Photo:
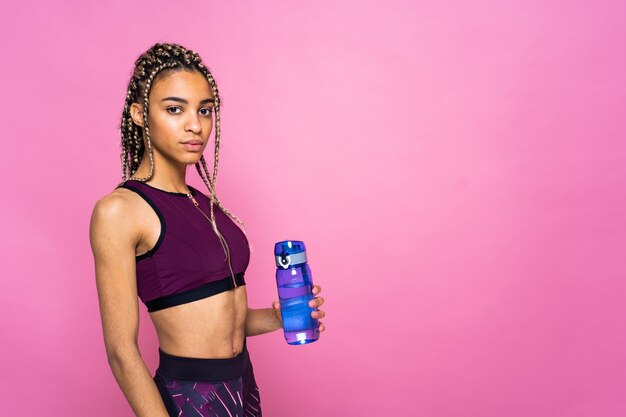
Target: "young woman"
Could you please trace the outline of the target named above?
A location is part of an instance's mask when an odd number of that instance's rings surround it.
[[[222,205],[215,192],[220,138],[220,100],[215,80],[197,53],[176,44],[159,44],[152,47],[138,58],[129,85],[121,123],[122,149],[122,182],[109,194],[97,202],[92,213],[90,239],[95,261],[97,289],[107,357],[114,376],[136,415],[141,417],[194,416],[261,416],[260,396],[245,338],[282,329],[279,302],[273,301],[272,308],[248,309],[244,274],[249,262],[250,250],[243,223]],[[153,377],[143,361],[137,346],[138,296],[146,306],[158,336],[159,365]],[[186,183],[186,169],[193,163],[209,192],[205,194]],[[214,175],[209,175],[203,154],[215,123]],[[317,295],[309,304],[318,308],[325,300]],[[311,316],[321,319],[326,313],[318,309]],[[312,289],[316,296],[322,289],[317,285]],[[325,329],[320,321],[319,332]]]

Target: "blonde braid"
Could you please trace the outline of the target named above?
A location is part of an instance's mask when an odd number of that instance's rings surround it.
[[[147,177],[142,178],[134,177],[134,176],[128,179],[144,182],[148,182],[153,176],[154,172],[154,159],[150,137],[150,132],[148,116],[149,104],[149,94],[154,78],[158,73],[167,68],[173,68],[179,65],[175,62],[168,62],[160,65],[154,69],[146,81],[143,98],[143,130],[145,133],[146,139],[148,146],[148,153],[150,161],[150,171]]]
[[[213,202],[215,202],[221,209],[227,215],[241,225],[244,234],[249,242],[246,228],[244,223],[221,204],[215,192],[215,185],[217,178],[219,162],[219,150],[221,134],[220,114],[221,102],[217,85],[212,75],[201,62],[198,66],[200,68],[200,72],[204,74],[211,87],[213,95],[216,99],[214,108],[215,118],[215,139],[214,162],[214,167],[213,178],[209,175],[204,156],[201,157],[200,162],[211,185],[205,181],[209,190],[211,190],[213,197],[211,201],[211,213],[213,213]],[[196,166],[199,173],[201,172],[197,162]],[[249,245],[250,251],[253,252],[253,248]]]

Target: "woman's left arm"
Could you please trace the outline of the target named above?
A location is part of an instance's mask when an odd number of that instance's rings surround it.
[[[254,336],[275,331],[282,328],[282,320],[280,312],[280,305],[279,301],[273,301],[272,308],[266,308],[256,309],[248,308],[245,329],[246,336]],[[325,317],[325,312],[319,309],[324,302],[323,297],[317,296],[321,291],[320,285],[313,285],[312,292],[316,297],[309,302],[309,306],[318,308],[318,310],[311,313],[312,317],[320,319]],[[325,331],[325,326],[319,320],[319,332]]]

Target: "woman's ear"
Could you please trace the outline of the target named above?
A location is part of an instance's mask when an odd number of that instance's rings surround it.
[[[132,103],[130,107],[130,113],[134,123],[139,126],[143,127],[143,106],[138,103]]]

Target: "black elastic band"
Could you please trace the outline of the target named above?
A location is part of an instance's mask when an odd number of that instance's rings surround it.
[[[159,346],[159,364],[155,374],[162,375],[171,379],[186,381],[222,382],[234,379],[243,376],[250,366],[250,362],[246,338],[244,338],[243,349],[237,356],[230,358],[193,358],[177,356],[164,352]]]
[[[231,275],[222,279],[208,283],[200,287],[179,293],[160,297],[156,299],[145,302],[149,312],[151,312],[202,299],[234,288]],[[244,273],[235,274],[235,280],[238,286],[245,285]]]

